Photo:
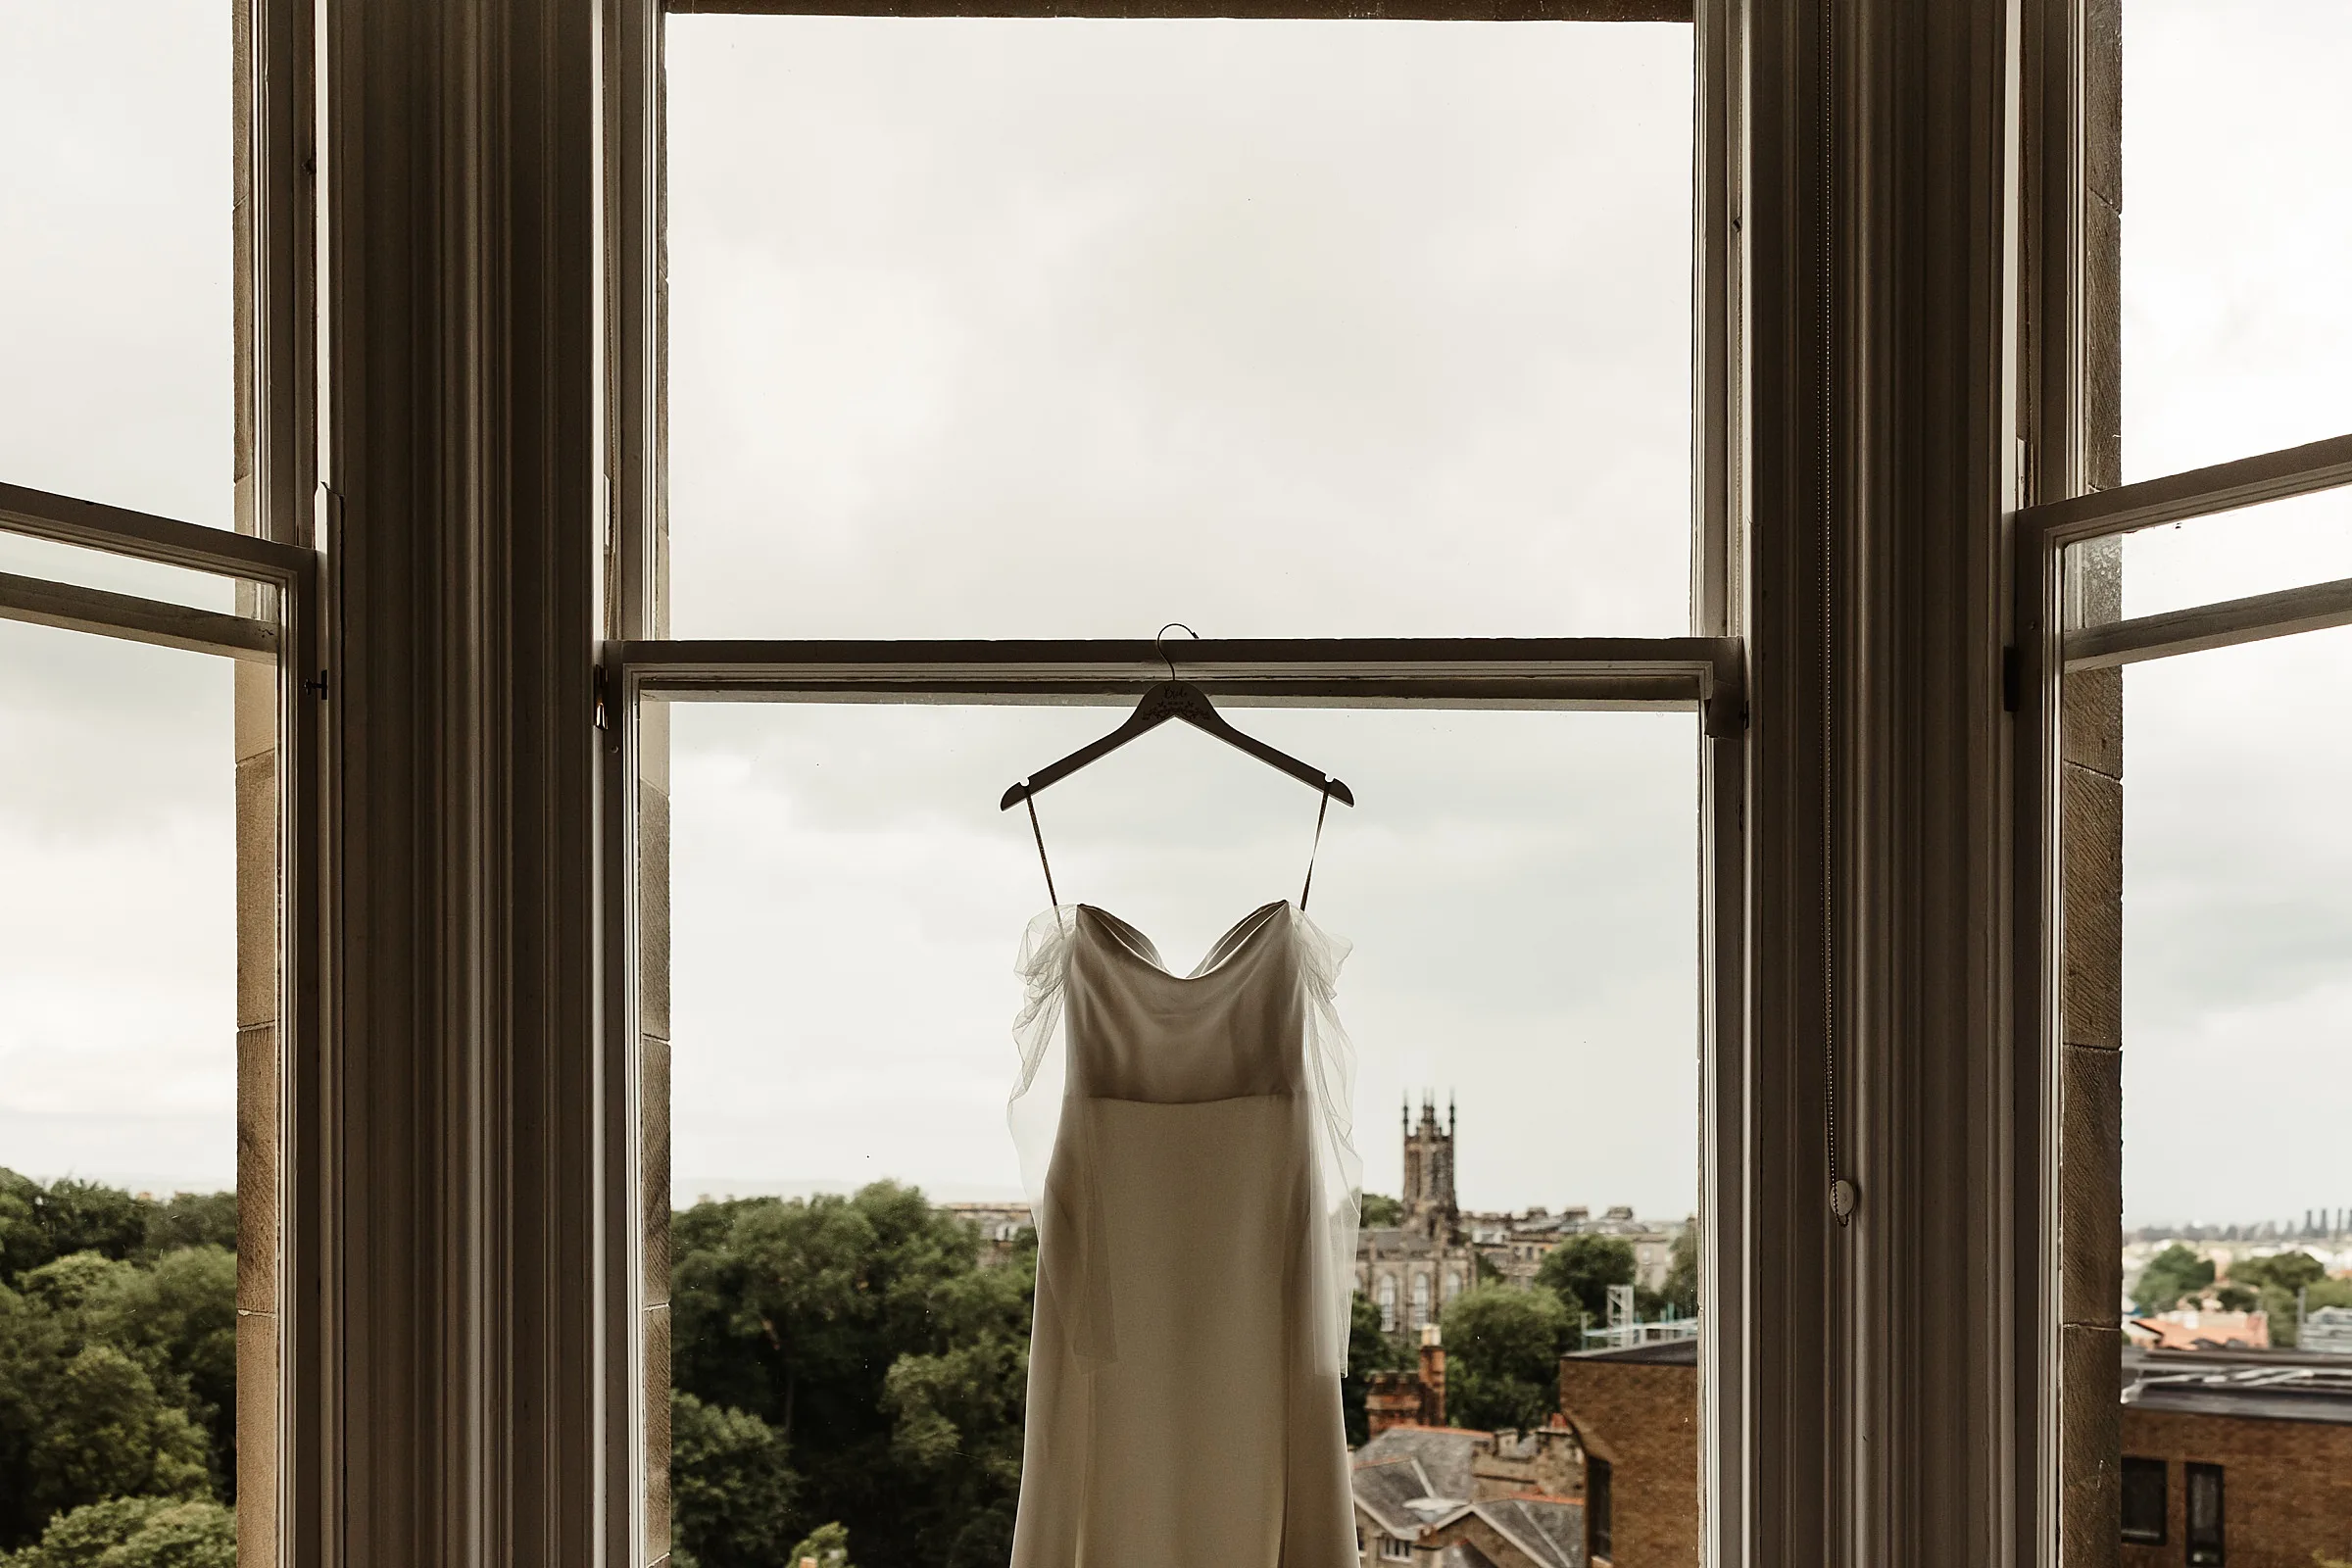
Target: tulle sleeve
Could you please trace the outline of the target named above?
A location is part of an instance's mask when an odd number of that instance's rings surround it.
[[[1048,1211],[1047,1179],[1052,1162],[1065,1086],[1066,1054],[1061,1048],[1065,967],[1075,909],[1061,906],[1037,915],[1026,928],[1014,970],[1024,983],[1024,1001],[1012,1027],[1018,1061],[1007,1116],[1034,1223],[1043,1237]]]
[[[1312,1320],[1317,1328],[1314,1349],[1317,1366],[1346,1376],[1361,1197],[1361,1162],[1352,1141],[1355,1054],[1335,1008],[1338,973],[1351,948],[1348,943],[1324,931],[1295,906],[1292,911],[1305,998],[1304,1064],[1312,1113],[1318,1230]]]

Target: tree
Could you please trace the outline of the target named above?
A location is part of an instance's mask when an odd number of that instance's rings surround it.
[[[164,1398],[185,1410],[208,1436],[213,1465],[213,1491],[224,1500],[234,1501],[236,1343],[235,1338],[236,1260],[232,1253],[209,1244],[167,1250],[148,1269],[120,1264],[81,1307],[87,1335],[119,1348],[138,1361]]]
[[[208,1194],[174,1194],[167,1202],[149,1207],[142,1252],[154,1258],[180,1248],[215,1247],[234,1253],[238,1237],[238,1199],[233,1191]]]
[[[754,1414],[703,1402],[691,1394],[671,1392],[671,1456],[674,1561],[682,1568],[767,1568],[773,1544],[794,1527],[799,1479],[789,1467],[786,1446],[779,1434]]]
[[[2133,1287],[2136,1309],[2145,1315],[2172,1311],[2185,1297],[2199,1298],[2214,1282],[2216,1271],[2213,1262],[2177,1242],[2160,1252],[2143,1267]]]
[[[697,1204],[673,1221],[673,1385],[686,1394],[758,1416],[790,1446],[805,1519],[837,1520],[857,1536],[866,1568],[911,1568],[1004,1560],[1017,1488],[1034,1258],[1033,1242],[994,1268],[982,1269],[974,1228],[935,1209],[916,1190],[880,1182],[852,1197]],[[691,1506],[680,1500],[681,1532]]]
[[[1458,1296],[1445,1307],[1441,1326],[1447,1354],[1446,1400],[1449,1424],[1485,1430],[1542,1427],[1558,1407],[1559,1360],[1577,1324],[1559,1298],[1549,1292],[1482,1285]]]
[[[1603,1322],[1607,1319],[1607,1287],[1633,1284],[1637,1276],[1636,1254],[1630,1243],[1618,1237],[1584,1234],[1571,1236],[1544,1256],[1536,1276],[1537,1283],[1551,1290],[1574,1317],[1580,1313],[1583,1321]]]
[[[1347,1442],[1353,1447],[1369,1440],[1366,1397],[1371,1373],[1404,1369],[1413,1363],[1413,1353],[1397,1339],[1383,1330],[1379,1308],[1359,1291],[1351,1294],[1347,1374],[1342,1385],[1343,1413]]]
[[[118,1497],[79,1507],[53,1517],[37,1543],[12,1554],[0,1554],[0,1568],[236,1568],[236,1541],[232,1510],[213,1500],[149,1497]]]
[[[113,1260],[126,1260],[140,1251],[146,1241],[150,1205],[122,1189],[65,1178],[45,1188],[12,1171],[0,1171],[0,1283],[15,1284],[23,1275],[59,1257],[85,1250]]]
[[[1402,1216],[1401,1200],[1394,1197],[1367,1192],[1360,1196],[1360,1224],[1367,1228],[1386,1228],[1400,1225]]]
[[[843,1525],[835,1521],[820,1527],[797,1544],[784,1560],[784,1568],[801,1568],[802,1564],[812,1560],[821,1568],[852,1568],[848,1555],[849,1533]]]
[[[1679,1317],[1695,1317],[1699,1310],[1699,1263],[1700,1230],[1695,1215],[1686,1223],[1674,1244],[1668,1271],[1660,1296],[1660,1303]]]

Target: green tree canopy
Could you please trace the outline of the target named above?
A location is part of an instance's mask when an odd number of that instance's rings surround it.
[[[1401,1223],[1402,1207],[1400,1200],[1390,1196],[1366,1192],[1361,1195],[1360,1223],[1367,1228],[1382,1228],[1395,1227]]]
[[[2296,1250],[2267,1256],[2242,1258],[2231,1262],[2229,1273],[2230,1283],[2258,1291],[2275,1286],[2291,1297],[2297,1290],[2326,1278],[2326,1266],[2308,1252]]]
[[[1592,1323],[1606,1320],[1608,1286],[1635,1284],[1638,1266],[1632,1244],[1619,1237],[1584,1234],[1571,1236],[1544,1256],[1536,1276],[1537,1283],[1552,1291],[1573,1315],[1580,1313]]]
[[[142,1496],[115,1498],[82,1506],[55,1516],[35,1544],[14,1553],[0,1553],[0,1568],[236,1568],[235,1531],[232,1510],[211,1500]]]
[[[909,1188],[880,1182],[853,1196],[787,1201],[766,1199],[697,1204],[673,1221],[673,1386],[709,1404],[733,1407],[763,1421],[789,1447],[802,1485],[795,1528],[834,1519],[856,1534],[867,1568],[961,1568],[1004,1559],[1017,1486],[1034,1256],[1033,1241],[996,1267],[982,1268],[977,1232]],[[681,1497],[678,1528],[687,1530],[691,1508]]]
[[[1351,1295],[1347,1377],[1341,1386],[1346,1438],[1350,1446],[1360,1446],[1369,1436],[1366,1402],[1369,1376],[1374,1372],[1405,1369],[1413,1364],[1414,1354],[1398,1338],[1383,1331],[1379,1309],[1360,1291]]]
[[[1699,1261],[1700,1228],[1694,1215],[1684,1227],[1674,1243],[1667,1276],[1659,1296],[1659,1303],[1679,1317],[1695,1317],[1699,1310]]]
[[[678,1568],[768,1568],[774,1544],[791,1530],[800,1482],[790,1467],[783,1438],[755,1414],[704,1402],[691,1394],[671,1392],[671,1446],[673,1559]]]
[[[1446,1354],[1446,1415],[1450,1425],[1485,1430],[1541,1427],[1558,1407],[1559,1361],[1577,1325],[1558,1296],[1546,1291],[1482,1285],[1460,1295],[1446,1306],[1441,1323]]]
[[[2142,1269],[2134,1285],[2134,1299],[2137,1310],[2147,1315],[2174,1310],[2184,1298],[2200,1298],[2214,1282],[2216,1274],[2214,1262],[2177,1242],[2154,1256]]]
[[[783,1568],[798,1568],[807,1561],[814,1560],[820,1568],[854,1568],[849,1559],[849,1533],[845,1526],[836,1521],[819,1527],[797,1544],[784,1558]]]

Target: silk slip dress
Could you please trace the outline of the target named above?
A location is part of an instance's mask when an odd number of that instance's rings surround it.
[[[1023,1059],[1009,1113],[1033,1202],[1040,1245],[1023,1465],[1012,1568],[1348,1568],[1357,1561],[1341,1405],[1361,1177],[1349,1135],[1353,1061],[1331,1002],[1345,948],[1287,901],[1267,904],[1231,928],[1191,975],[1172,975],[1142,932],[1093,906],[1059,906],[1030,924],[1019,964],[1028,1000],[1014,1030]]]

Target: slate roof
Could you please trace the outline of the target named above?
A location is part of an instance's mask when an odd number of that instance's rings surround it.
[[[1563,1499],[1519,1497],[1474,1503],[1471,1509],[1544,1568],[1586,1568],[1583,1504]]]
[[[1408,1424],[1388,1428],[1355,1451],[1354,1462],[1360,1467],[1407,1457],[1419,1463],[1429,1483],[1426,1494],[1464,1500],[1473,1494],[1472,1459],[1479,1444],[1491,1435],[1462,1429],[1422,1427]]]
[[[1496,1568],[1492,1559],[1469,1542],[1455,1542],[1446,1546],[1436,1559],[1437,1568]]]
[[[2178,1351],[2128,1349],[2125,1353],[2123,1402],[2137,1408],[2186,1413],[2352,1425],[2352,1366],[2341,1356],[2312,1355],[2291,1350]]]
[[[1350,1478],[1355,1500],[1388,1534],[1410,1541],[1425,1521],[1406,1506],[1410,1501],[1432,1494],[1428,1476],[1416,1461],[1408,1456],[1357,1465]]]
[[[1583,1505],[1573,1500],[1533,1495],[1473,1502],[1468,1500],[1474,1489],[1471,1460],[1486,1434],[1460,1429],[1398,1426],[1386,1430],[1356,1452],[1351,1482],[1356,1504],[1388,1534],[1409,1541],[1473,1514],[1505,1538],[1534,1568],[1586,1568]],[[1439,1556],[1437,1568],[1497,1568],[1486,1554],[1465,1544],[1453,1544]],[[1431,1504],[1440,1498],[1448,1506],[1441,1511]]]
[[[1631,1363],[1696,1365],[1698,1343],[1695,1337],[1676,1340],[1655,1342],[1618,1348],[1571,1352],[1569,1359],[1584,1361],[1605,1361]]]

